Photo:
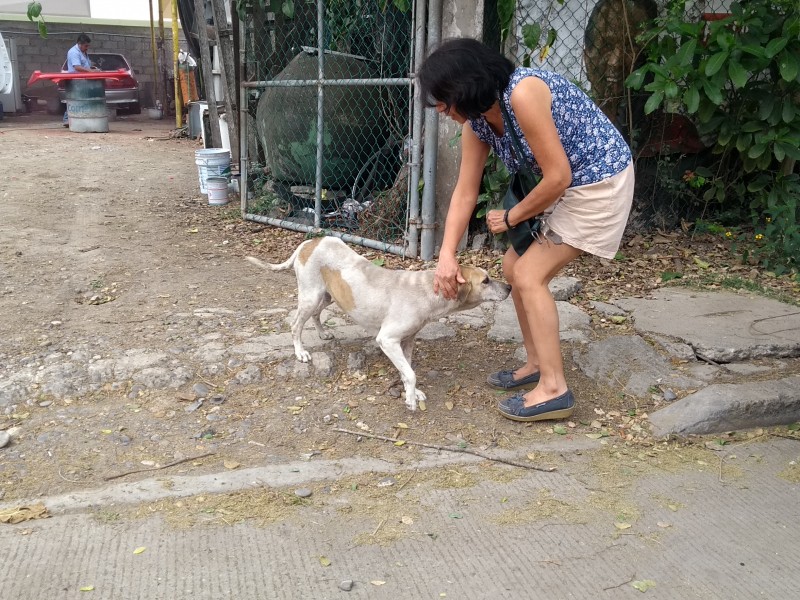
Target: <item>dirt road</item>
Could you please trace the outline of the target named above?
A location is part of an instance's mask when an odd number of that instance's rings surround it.
[[[250,466],[263,462],[265,455],[293,458],[310,452],[333,458],[353,453],[356,441],[331,431],[331,420],[388,435],[397,434],[396,423],[409,421],[392,364],[365,339],[343,346],[311,367],[295,363],[289,342],[286,317],[294,305],[295,287],[293,272],[267,276],[242,258],[250,251],[272,260],[283,260],[303,237],[299,234],[241,222],[235,201],[228,207],[211,207],[199,192],[194,155],[197,141],[169,138],[170,123],[133,118],[112,122],[110,134],[75,134],[52,123],[2,129],[3,166],[0,287],[0,411],[4,412],[3,428],[14,433],[15,443],[4,451],[3,491],[7,500],[96,486],[120,472],[162,465],[213,452],[215,456],[191,463],[192,472],[214,472],[224,464]],[[510,444],[508,434],[495,432],[493,407],[498,397],[483,386],[487,370],[508,360],[515,347],[491,342],[466,324],[456,334],[461,340],[424,341],[415,355],[418,373],[431,399],[431,411],[415,419],[413,434],[436,444],[468,439],[477,446]]]

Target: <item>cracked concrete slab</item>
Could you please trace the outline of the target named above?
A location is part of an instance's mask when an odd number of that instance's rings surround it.
[[[654,291],[652,298],[627,298],[614,302],[618,306],[633,314],[635,330],[643,334],[660,334],[679,339],[692,346],[696,352],[713,361],[725,363],[764,357],[800,357],[800,310],[796,307],[763,297],[720,291],[711,292],[677,288],[662,288]]]
[[[717,433],[755,427],[793,423],[800,420],[800,376],[771,381],[762,381],[739,384],[714,384],[651,414],[650,419],[655,437],[677,434],[681,435]]]
[[[576,350],[573,355],[576,365],[587,375],[613,387],[617,387],[626,393],[638,396],[645,396],[652,386],[663,385],[678,389],[689,389],[705,386],[704,381],[675,370],[669,361],[661,355],[640,336],[615,336],[598,342],[594,342],[583,348]]]

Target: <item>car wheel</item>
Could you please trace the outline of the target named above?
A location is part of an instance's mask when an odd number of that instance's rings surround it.
[[[60,114],[63,115],[66,110],[66,104],[63,102],[61,102],[57,99],[48,99],[47,101],[46,112],[51,115],[56,115]]]

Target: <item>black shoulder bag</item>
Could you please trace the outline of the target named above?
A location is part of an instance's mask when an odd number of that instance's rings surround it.
[[[503,199],[503,208],[506,212],[505,216],[508,227],[508,211],[524,199],[537,184],[539,180],[529,165],[509,116],[502,97],[498,100],[503,116],[505,130],[509,132],[513,150],[519,166],[518,171],[513,176],[508,189]],[[508,229],[507,234],[516,253],[521,257],[534,240],[538,239],[541,226],[540,215],[524,221]]]

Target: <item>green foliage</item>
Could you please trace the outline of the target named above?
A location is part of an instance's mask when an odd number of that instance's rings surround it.
[[[547,34],[542,44],[542,36],[543,31],[541,23],[525,23],[521,27],[523,49],[522,66],[530,68],[532,55],[538,48],[539,52],[539,62],[544,62],[557,38],[557,31],[552,27],[547,30]],[[516,8],[516,0],[497,0],[497,11],[501,34],[501,44],[505,44],[512,26]],[[564,5],[564,0],[554,0],[560,5]],[[548,16],[553,7],[552,0],[548,10]]]
[[[492,152],[488,158],[484,169],[481,187],[482,191],[479,195],[477,203],[477,210],[475,214],[476,218],[483,218],[489,210],[499,207],[503,197],[510,183],[510,175],[504,164],[497,155]]]
[[[48,33],[47,27],[43,16],[41,15],[42,7],[40,2],[29,2],[27,6],[27,18],[32,22],[36,23],[40,37],[45,38],[47,37]]]
[[[703,189],[702,200],[706,203],[734,204],[751,211],[754,226],[762,228],[759,257],[764,266],[781,270],[798,268],[800,244],[798,214],[800,191],[794,171],[800,152],[800,20],[795,0],[751,0],[733,3],[727,18],[707,23],[688,18],[682,0],[670,0],[666,15],[656,20],[656,26],[642,35],[647,44],[648,62],[629,76],[625,85],[634,89],[644,89],[651,94],[645,105],[646,114],[659,109],[684,112],[693,119],[701,136],[713,143],[713,152],[718,156],[716,167],[686,183],[698,190]]]

